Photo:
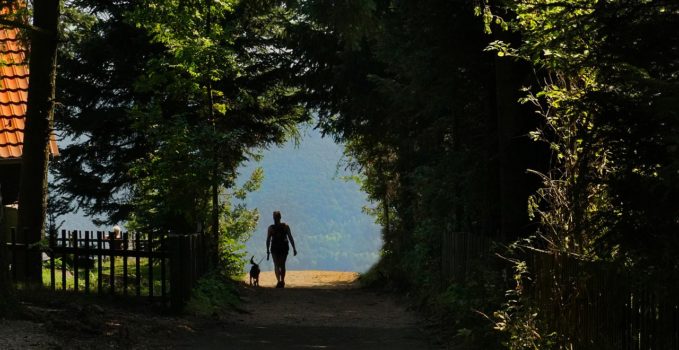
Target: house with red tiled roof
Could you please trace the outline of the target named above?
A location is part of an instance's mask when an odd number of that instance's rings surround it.
[[[23,141],[28,95],[29,76],[25,45],[19,37],[20,32],[17,28],[0,27],[0,183],[2,187],[2,196],[4,204],[16,202],[18,198],[19,176],[23,145]],[[55,138],[53,134],[49,143],[49,151],[54,156],[59,154]]]

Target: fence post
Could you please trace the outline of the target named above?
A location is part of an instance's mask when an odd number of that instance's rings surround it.
[[[195,254],[196,239],[195,235],[189,235],[189,251],[190,271],[189,269],[190,274],[188,278],[189,284],[189,288],[193,287],[195,282],[197,279],[197,274]]]
[[[90,253],[90,231],[85,231],[85,252],[86,250],[84,262],[85,264],[85,293],[89,295],[90,289]]]
[[[183,307],[184,299],[184,288],[185,288],[183,279],[185,263],[183,260],[183,251],[182,247],[183,236],[179,235],[170,235],[168,238],[168,246],[170,254],[170,302],[173,310],[178,311]]]
[[[71,241],[73,249],[73,260],[72,268],[73,266],[74,286],[74,291],[78,293],[79,287],[79,258],[80,258],[78,249],[79,247],[79,241],[80,231],[76,230],[72,232]]]
[[[115,236],[113,232],[108,232],[109,242],[108,241],[110,255],[109,278],[109,291],[111,295],[115,295],[115,258],[116,258],[114,250],[114,242]]]
[[[444,230],[441,235],[441,277],[442,281],[447,281],[448,277],[448,263],[449,265],[448,258],[448,233]],[[445,285],[445,283],[441,283],[441,287]]]
[[[136,282],[135,280],[136,288],[136,295],[141,297],[141,280],[140,255],[139,255],[142,250],[140,246],[140,235],[139,231],[134,233],[135,240],[134,244],[135,258],[135,268]]]
[[[62,290],[66,290],[67,288],[66,265],[67,255],[66,253],[62,253],[61,271],[62,289]],[[67,232],[66,230],[62,230],[61,243],[61,247],[65,249],[66,247],[67,249],[67,242],[66,240]]]
[[[128,241],[129,239],[128,232],[124,232],[123,234],[122,232],[122,240],[123,238],[122,248],[124,252],[123,259],[123,295],[126,296],[128,295],[128,257],[127,255],[129,246]]]
[[[153,253],[153,231],[149,232],[147,237],[148,239],[147,250],[149,255],[148,260],[148,274],[149,294],[149,299],[152,299],[154,295],[154,288]]]
[[[102,265],[103,258],[102,260],[103,240],[102,242],[103,237],[103,233],[101,231],[97,231],[97,246],[98,250],[97,263],[97,292],[99,295],[103,295],[102,284],[103,286],[102,275],[103,270]]]
[[[166,242],[167,238],[167,233],[162,233],[160,239],[160,247],[159,251],[161,255],[160,260],[161,266],[160,264],[161,272],[160,270],[161,276],[160,278],[161,282],[161,296],[163,305],[165,306],[167,305],[166,294],[166,274],[167,252]]]
[[[50,280],[51,290],[55,291],[56,289],[55,261],[56,255],[55,251],[57,230],[50,230],[49,242],[50,256]]]
[[[186,268],[184,269],[185,273],[183,282],[185,287],[185,300],[188,299],[187,290],[189,290],[193,284],[194,264],[195,266],[192,251],[193,243],[194,241],[192,235],[185,235],[184,245],[182,249],[184,253],[184,261]]]

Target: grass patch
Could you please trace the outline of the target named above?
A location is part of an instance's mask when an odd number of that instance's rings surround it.
[[[115,257],[114,275],[115,283],[115,294],[124,294],[124,275],[123,260],[127,258],[127,293],[134,296],[137,292],[136,282],[137,278],[137,272],[136,259],[132,257]],[[162,284],[161,277],[161,268],[160,261],[155,258],[153,266],[153,281],[149,282],[149,267],[147,258],[141,258],[139,264],[140,292],[142,296],[149,295],[150,289],[153,288],[153,293],[157,296],[161,295]],[[55,279],[54,281],[55,289],[61,291],[71,291],[75,290],[75,275],[76,273],[70,264],[66,264],[66,285],[64,286],[62,279],[62,267],[61,260],[57,259],[55,266]],[[110,293],[110,271],[111,260],[107,258],[102,260],[101,268],[102,272],[101,277],[102,292],[106,293]],[[98,269],[98,261],[94,259],[94,265],[89,270],[89,291],[92,293],[97,293],[99,284]],[[52,283],[49,262],[45,262],[42,271],[42,277],[43,285],[47,288],[51,288]],[[77,272],[78,280],[78,291],[84,291],[86,287],[86,277],[88,274],[86,269],[80,267]],[[168,279],[170,275],[169,264],[166,264],[166,291],[170,288]]]

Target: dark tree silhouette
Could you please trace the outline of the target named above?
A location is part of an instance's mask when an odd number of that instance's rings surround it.
[[[48,146],[51,133],[55,100],[55,87],[56,65],[58,34],[57,28],[58,24],[60,4],[59,0],[35,1],[33,26],[30,30],[30,58],[29,62],[30,80],[28,95],[28,102],[24,138],[19,196],[18,228],[26,230],[26,243],[33,244],[42,239],[46,219],[47,201],[47,177],[49,154]],[[27,272],[30,281],[37,284],[41,283],[41,253],[37,251],[29,252]]]

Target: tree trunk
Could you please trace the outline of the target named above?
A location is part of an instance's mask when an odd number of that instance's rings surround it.
[[[59,0],[43,0],[34,2],[34,28],[30,34],[30,54],[29,67],[30,77],[28,93],[28,104],[25,124],[19,199],[18,228],[25,230],[25,243],[33,244],[42,240],[47,206],[47,178],[49,151],[48,147],[51,131],[54,107],[57,46],[57,26],[59,14]],[[32,284],[41,284],[41,252],[36,250],[30,252],[27,259],[26,274],[26,280]]]
[[[213,167],[211,195],[212,208],[211,221],[214,248],[213,257],[213,267],[217,268],[219,265],[220,255],[219,238],[220,234],[219,229],[219,190],[218,149],[216,142],[213,149]],[[211,54],[208,58],[208,65],[205,73],[207,93],[208,113],[209,119],[213,125],[213,130],[216,126],[216,120],[214,110],[214,101],[211,75],[213,64],[213,58]],[[206,0],[206,37],[210,37],[212,30],[212,17],[211,12],[212,4],[212,0]]]

